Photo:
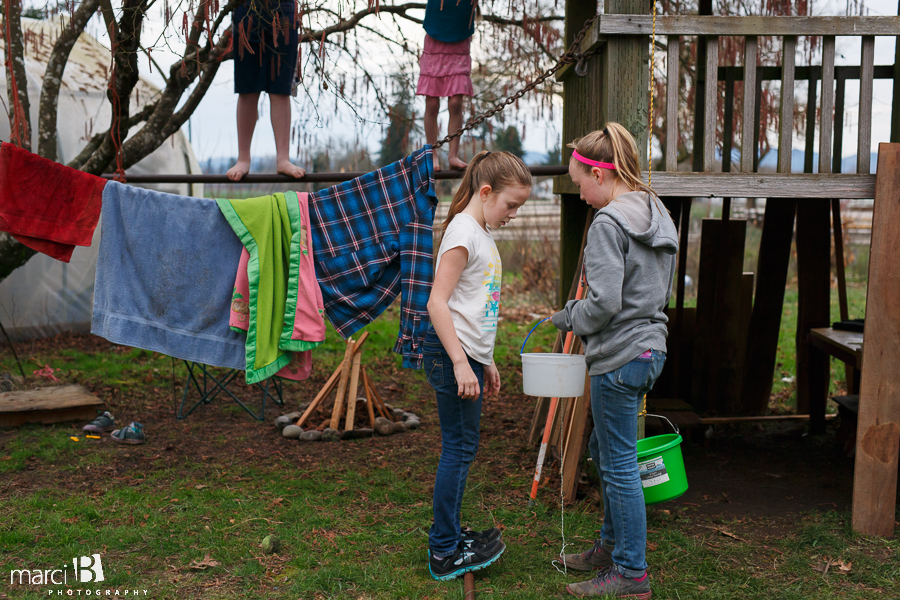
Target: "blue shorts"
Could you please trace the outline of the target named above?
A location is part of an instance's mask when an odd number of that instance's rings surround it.
[[[265,92],[269,94],[290,95],[294,73],[297,66],[299,36],[295,16],[295,5],[293,1],[282,2],[259,0],[246,0],[235,8],[233,15],[233,39],[234,85],[235,93],[246,94]],[[252,7],[247,5],[252,2]]]

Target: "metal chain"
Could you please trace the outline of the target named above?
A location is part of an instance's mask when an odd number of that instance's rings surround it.
[[[586,21],[583,28],[577,35],[567,51],[560,58],[557,63],[532,82],[528,84],[513,95],[494,105],[491,109],[477,117],[468,121],[464,126],[454,133],[447,136],[431,146],[437,148],[479,125],[525,95],[554,74],[565,65],[575,63],[582,64],[597,53],[597,49],[583,53],[579,50],[584,37],[591,26],[600,15],[599,14]]]

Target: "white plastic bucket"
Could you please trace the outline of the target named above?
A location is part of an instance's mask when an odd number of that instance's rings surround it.
[[[575,355],[551,353],[529,353],[521,355],[523,366],[523,390],[526,395],[545,397],[570,398],[578,397],[584,394],[586,370],[585,359],[583,355]]]
[[[560,353],[524,353],[524,349],[529,337],[538,326],[551,317],[546,317],[533,326],[523,342],[520,354],[523,364],[523,390],[526,395],[542,397],[570,398],[581,397],[584,393],[586,370],[585,357],[580,354],[576,355]]]

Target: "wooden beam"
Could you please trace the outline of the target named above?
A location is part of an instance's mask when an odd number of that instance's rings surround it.
[[[661,196],[718,197],[741,198],[745,197],[786,198],[816,198],[829,200],[833,198],[856,199],[871,199],[875,192],[875,176],[850,174],[808,174],[712,173],[656,172],[653,178],[653,189]]]
[[[656,35],[706,36],[896,36],[900,28],[900,17],[892,16],[858,17],[834,16],[808,17],[756,16],[724,17],[720,16],[679,15],[675,16],[656,16]],[[584,48],[600,42],[604,36],[619,35],[650,35],[653,29],[653,16],[645,13],[623,15],[604,14],[599,20],[599,25],[594,27],[585,37]]]
[[[716,81],[716,76],[718,64],[718,37],[710,36],[705,39],[706,52],[705,69],[705,78],[706,84],[704,90],[704,110],[703,129],[704,133],[703,144],[703,171],[707,173],[714,172],[714,155],[716,144],[716,133],[718,118],[717,108],[718,88]]]
[[[896,374],[900,358],[900,276],[900,264],[897,260],[896,242],[900,237],[900,202],[897,197],[900,186],[900,144],[881,143],[879,147],[877,171],[878,180],[873,211],[872,233],[867,290],[862,379],[861,383],[852,512],[852,529],[867,535],[893,537],[897,495],[898,451],[900,444],[900,381]]]
[[[762,414],[767,409],[773,381],[784,301],[784,297],[793,236],[796,201],[789,200],[778,202],[768,201],[766,205],[756,273],[755,300],[750,322],[742,390],[742,403],[751,413]]]
[[[834,126],[834,100],[835,36],[827,36],[823,38],[822,54],[823,52],[822,86],[820,112],[820,132],[818,173],[828,173],[832,172],[831,163],[832,137]]]
[[[22,391],[13,391],[0,393],[0,426],[9,427],[22,425],[26,423],[42,423],[46,424],[76,420],[88,420],[95,416],[105,403],[81,385],[72,384]]]
[[[783,38],[783,68],[780,93],[781,99],[779,128],[778,159],[777,173],[787,174],[791,172],[791,168],[793,133],[794,85],[794,70],[797,36],[788,35]]]
[[[824,418],[829,362],[826,355],[810,350],[809,337],[810,329],[830,326],[830,257],[831,251],[830,208],[829,204],[800,199],[797,206],[796,245],[797,250],[798,302],[796,341],[796,369],[797,413],[811,415],[810,429],[811,433],[824,433]]]
[[[680,64],[680,40],[677,36],[669,37],[667,53],[666,110],[666,123],[665,127],[666,135],[666,171],[677,171],[678,149],[677,150],[679,136],[678,121],[679,88],[680,78],[679,72]]]
[[[749,35],[745,39],[744,64],[745,70],[743,79],[744,83],[743,92],[743,128],[741,146],[741,172],[753,172],[753,144],[754,134],[753,130],[756,107],[755,100],[755,93],[757,73],[758,49],[758,37]]]
[[[862,37],[860,89],[858,128],[857,173],[869,174],[871,163],[872,108],[873,92],[874,48],[875,39],[871,36]]]

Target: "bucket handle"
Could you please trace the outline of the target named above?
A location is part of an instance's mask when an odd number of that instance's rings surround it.
[[[537,327],[552,317],[552,315],[541,320],[532,327],[528,334],[523,342],[520,352],[520,354],[524,354],[524,349],[529,337]]]
[[[678,427],[674,424],[666,417],[662,415],[653,414],[647,413],[646,416],[651,416],[663,419],[664,420],[669,423],[670,426],[674,429],[676,434],[680,435],[680,431]]]

